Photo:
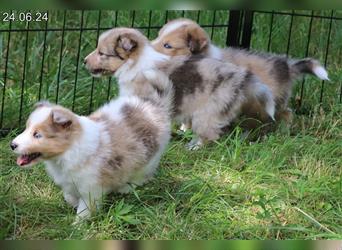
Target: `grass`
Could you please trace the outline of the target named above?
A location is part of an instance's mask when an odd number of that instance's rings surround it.
[[[323,83],[311,77],[306,79],[303,90],[303,106],[297,107],[302,85],[300,80],[295,85],[291,105],[298,113],[290,128],[282,126],[262,140],[252,143],[241,139],[241,132],[237,129],[217,142],[195,152],[183,150],[191,134],[174,136],[160,164],[160,168],[154,180],[145,186],[137,188],[134,193],[126,195],[112,195],[106,199],[104,208],[88,223],[78,227],[71,226],[75,213],[63,200],[62,193],[48,177],[42,164],[24,172],[15,165],[15,157],[9,150],[9,142],[21,128],[34,103],[40,98],[56,101],[58,85],[58,102],[84,115],[117,94],[117,88],[114,79],[93,80],[80,64],[77,70],[77,63],[95,47],[97,32],[84,30],[79,44],[80,31],[65,31],[63,41],[64,45],[61,51],[62,32],[47,31],[43,72],[41,76],[42,58],[44,47],[44,32],[28,32],[29,42],[25,53],[26,37],[26,32],[11,32],[6,89],[3,104],[5,59],[0,62],[0,102],[4,107],[2,128],[16,128],[0,141],[0,238],[7,239],[207,239],[342,239],[342,233],[342,149],[342,107],[340,103],[342,21],[336,20],[332,22],[330,51],[326,61],[332,82]],[[330,20],[314,19],[308,54],[324,62]],[[305,56],[307,35],[310,18],[294,17],[292,34],[288,54],[299,57]],[[275,15],[270,50],[277,53],[286,53],[290,16]],[[259,50],[267,50],[268,44],[270,15],[257,13],[255,19],[252,47]],[[133,20],[132,11],[102,11],[101,16],[101,27],[130,26]],[[66,11],[66,27],[72,28],[80,25],[81,12]],[[85,11],[83,28],[97,27],[98,11]],[[63,12],[50,12],[49,28],[63,27]],[[149,22],[149,11],[138,11],[134,18],[134,26],[146,26]],[[215,42],[224,45],[226,34],[225,28],[208,29]],[[158,26],[165,22],[164,12],[156,11],[151,17],[151,24]],[[8,33],[0,32],[0,57],[5,58]],[[213,11],[202,11],[200,17],[200,23],[210,25],[213,21]],[[227,24],[227,11],[216,11],[215,24]],[[182,11],[169,12],[169,19],[184,15]],[[157,28],[143,31],[152,38],[156,36]],[[186,17],[197,19],[197,12],[183,12]],[[30,28],[45,27],[44,24],[31,23]],[[25,24],[13,23],[12,28],[23,28]],[[319,11],[314,13],[329,16],[330,12]],[[23,71],[25,54],[27,63],[24,78]],[[21,100],[23,113],[19,120],[19,109]],[[323,102],[319,105],[322,85],[323,89]],[[0,28],[7,28],[8,24],[1,23]],[[59,67],[60,55],[63,59]],[[341,11],[334,13],[341,16]]]
[[[342,114],[342,106],[337,106],[330,113],[325,113],[321,110],[314,111],[310,117],[298,116],[290,130],[284,126],[257,143],[250,143],[242,139],[238,129],[215,143],[195,152],[184,150],[186,136],[175,136],[161,162],[159,171],[153,181],[142,187],[137,188],[134,193],[126,195],[112,195],[106,199],[104,208],[88,223],[78,227],[70,226],[76,213],[63,201],[62,193],[51,181],[41,165],[25,171],[15,166],[15,158],[8,146],[11,135],[2,140],[0,144],[1,151],[0,190],[1,188],[0,206],[1,238],[16,239],[180,239],[337,239],[342,237],[342,202],[341,198],[342,180],[342,122],[340,118]]]

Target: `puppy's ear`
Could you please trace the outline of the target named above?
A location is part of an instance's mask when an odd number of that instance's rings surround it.
[[[209,38],[205,30],[198,26],[191,26],[193,25],[186,27],[187,34],[187,38],[188,44],[190,51],[194,54],[202,52],[207,46],[209,42]]]
[[[133,52],[137,46],[138,44],[138,42],[136,38],[133,34],[122,34],[118,39],[118,47],[122,48],[125,52]]]
[[[72,124],[72,115],[68,112],[64,110],[59,109],[55,109],[51,111],[51,119],[53,124],[61,128],[65,129],[69,128]]]
[[[43,100],[38,102],[34,105],[34,107],[35,109],[43,107],[51,107],[52,105],[49,101]]]

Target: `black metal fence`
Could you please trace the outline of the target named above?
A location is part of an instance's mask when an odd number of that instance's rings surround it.
[[[22,128],[25,120],[32,108],[33,103],[41,99],[47,99],[70,108],[77,113],[84,114],[88,113],[117,94],[117,86],[114,79],[92,79],[81,63],[84,57],[96,47],[97,39],[101,32],[113,27],[126,26],[140,29],[151,39],[157,36],[158,30],[169,20],[180,17],[190,18],[201,24],[208,32],[215,43],[221,46],[238,46],[263,51],[268,51],[285,54],[296,57],[305,57],[310,56],[319,59],[329,70],[331,82],[327,83],[310,78],[310,81],[304,79],[295,85],[292,105],[298,110],[310,110],[313,106],[321,103],[327,107],[331,107],[342,101],[341,67],[342,53],[342,11],[288,11],[284,12],[266,11],[229,11],[225,10],[207,11],[69,11],[48,11],[48,20],[43,19],[45,12],[30,11],[31,20],[27,20],[27,12],[14,11],[1,12],[0,35],[0,51],[1,55],[0,72],[0,134],[5,134],[15,128]]]

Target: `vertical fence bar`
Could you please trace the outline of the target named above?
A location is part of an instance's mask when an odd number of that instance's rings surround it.
[[[92,81],[91,87],[90,100],[88,111],[88,113],[91,113],[92,111],[92,107],[93,99],[94,87],[95,79],[93,76]],[[96,48],[98,44],[98,40],[100,32],[101,15],[101,10],[99,10],[98,13],[98,22],[97,29],[96,46],[95,46]]]
[[[57,78],[56,96],[55,101],[56,105],[58,103],[59,95],[60,80],[62,69],[63,50],[64,44],[65,29],[66,21],[66,10],[64,10],[63,23],[62,31],[61,44],[60,50],[59,63]]]
[[[269,53],[271,44],[272,36],[273,29],[274,15],[274,11],[272,11],[271,15],[270,24],[269,37],[268,41],[267,50]]]
[[[39,84],[38,98],[38,102],[41,98],[41,94],[43,82],[44,68],[45,55],[46,47],[47,32],[48,26],[48,21],[46,21],[45,24],[44,38],[43,43],[43,48],[42,57],[41,68]],[[47,14],[49,15],[48,11]]]
[[[229,18],[227,38],[226,42],[227,46],[248,48],[250,47],[252,31],[253,23],[254,12],[252,11],[238,11],[234,10],[229,12]],[[242,34],[241,36],[241,32],[242,30]]]
[[[311,37],[312,30],[313,16],[314,12],[312,10],[311,12],[311,16],[309,25],[308,36],[306,47],[305,57],[308,57],[309,52],[309,48]],[[304,92],[304,87],[305,79],[306,79],[304,75],[301,85],[301,88],[299,104],[299,109],[302,105],[303,98]]]
[[[289,28],[289,32],[287,44],[286,54],[287,58],[289,53],[291,40],[292,30],[293,25],[294,13],[296,12],[292,11],[291,16],[290,24]]]
[[[197,13],[197,17],[196,20],[198,24],[200,20],[200,18],[201,13],[200,9]]]
[[[330,20],[328,34],[326,50],[325,52],[324,67],[326,68],[328,57],[330,43],[330,39],[332,27],[332,24],[334,11],[333,10],[331,11]],[[324,85],[325,81],[323,79],[322,81],[321,88],[320,99],[320,103],[322,103],[323,99]]]
[[[20,102],[19,119],[19,127],[21,127],[22,115],[23,108],[24,94],[25,83],[26,73],[26,68],[27,56],[28,46],[29,30],[30,22],[27,22],[26,27],[26,40],[25,45],[24,60],[23,73],[22,78],[21,89]]]
[[[150,38],[151,23],[152,21],[152,12],[150,9],[149,14],[148,29],[147,33],[147,37]]]
[[[81,44],[83,31],[84,15],[84,10],[81,11],[80,29],[79,38],[78,47],[76,63],[75,76],[74,87],[73,94],[72,111],[74,111],[75,107],[76,95],[77,85],[79,69],[79,64],[81,49]]]
[[[167,9],[165,12],[165,16],[164,23],[166,24],[168,21],[168,17],[169,13]]]
[[[240,36],[240,19],[242,15],[242,11],[233,10],[229,12],[228,30],[227,32],[226,45],[229,46],[235,47],[239,46]]]
[[[9,26],[8,36],[7,45],[5,59],[5,64],[4,79],[3,92],[1,108],[0,125],[0,129],[2,129],[3,124],[4,110],[5,102],[6,86],[7,82],[8,66],[9,55],[11,36],[12,22],[10,19]],[[10,13],[12,14],[12,10]]]
[[[244,17],[243,30],[241,43],[241,47],[249,49],[250,47],[252,33],[253,23],[254,12],[252,11],[245,11]]]
[[[107,101],[109,101],[110,97],[111,85],[112,77],[110,76],[108,80],[107,96]],[[117,27],[118,13],[118,11],[115,11],[115,14],[114,27]]]
[[[135,17],[136,15],[136,11],[132,11],[132,18],[131,27],[134,28]]]
[[[211,32],[211,37],[210,35],[212,41],[214,34],[214,28],[216,16],[216,10],[214,10],[213,13],[212,23]]]
[[[118,13],[119,15],[118,11],[115,11],[115,15],[114,26],[117,27],[118,17]]]

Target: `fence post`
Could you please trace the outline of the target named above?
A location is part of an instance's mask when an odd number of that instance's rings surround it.
[[[241,26],[242,11],[231,10],[230,12],[229,10],[229,19],[227,35],[226,44],[228,46],[235,47],[239,47],[240,35],[240,31],[241,29],[240,24]]]
[[[249,49],[250,47],[252,31],[253,23],[253,18],[254,14],[253,11],[245,11],[244,13],[243,30],[242,34],[241,47]]]
[[[251,38],[253,23],[253,11],[241,11],[233,10],[229,12],[229,20],[228,27],[227,38],[226,42],[227,46],[248,48],[250,47]]]

